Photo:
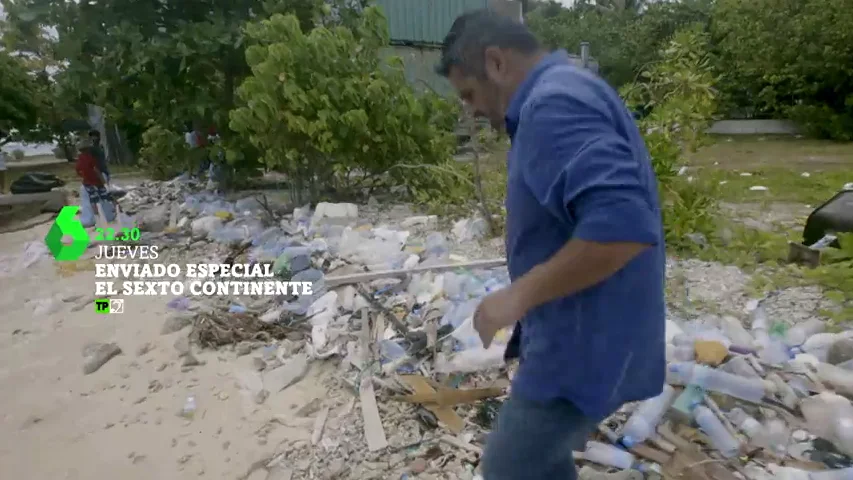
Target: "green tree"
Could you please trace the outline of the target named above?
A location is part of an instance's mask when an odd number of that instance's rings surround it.
[[[24,62],[16,56],[12,56],[6,50],[0,50],[0,145],[2,145],[25,136],[31,131],[36,129],[38,125],[39,114],[42,108],[41,101],[35,80],[30,74]]]
[[[677,2],[643,2],[618,0],[609,2],[589,2],[577,4],[572,9],[565,9],[553,4],[539,7],[528,16],[528,25],[548,47],[565,49],[576,53],[580,43],[586,41],[590,43],[591,53],[598,62],[600,74],[617,88],[636,79],[637,74],[649,64],[658,60],[660,52],[675,32],[684,27],[696,23],[707,24],[709,20],[711,0],[685,0]]]
[[[230,128],[247,137],[262,153],[265,166],[288,174],[295,201],[315,201],[324,193],[318,186],[323,185],[339,195],[363,195],[393,185],[405,185],[412,194],[448,195],[453,176],[450,159],[455,143],[450,128],[458,117],[453,105],[434,94],[416,95],[405,79],[400,58],[387,62],[382,60],[380,49],[388,45],[389,36],[385,20],[378,7],[370,7],[352,27],[318,27],[306,33],[302,30],[295,16],[276,14],[246,28],[254,43],[245,51],[252,73],[237,90],[243,105],[231,112]]]
[[[709,39],[701,24],[677,32],[660,52],[660,61],[652,64],[642,71],[637,82],[623,86],[621,93],[629,106],[649,108],[650,112],[638,125],[644,137],[664,199],[664,222],[667,244],[678,247],[693,244],[685,241],[686,235],[694,233],[710,234],[715,228],[713,197],[703,185],[684,181],[676,175],[676,168],[686,162],[688,154],[696,150],[706,137],[705,133],[716,113],[718,96],[715,86],[720,79],[714,75],[709,52]]]
[[[58,58],[56,52],[57,42],[39,21],[39,13],[27,11],[27,5],[9,0],[0,0],[4,7],[7,17],[3,24],[2,42],[6,51],[15,52],[16,57],[27,72],[34,90],[32,97],[38,99],[37,117],[35,123],[19,132],[20,140],[32,142],[51,142],[56,140],[63,149],[66,159],[71,160],[75,151],[70,141],[69,135],[73,125],[80,125],[79,119],[84,116],[85,106],[80,100],[74,85],[67,82],[69,78],[64,71],[63,64]]]
[[[805,126],[814,135],[845,140],[853,140],[853,10],[846,2],[767,0],[744,2],[736,0],[718,0],[714,6],[711,30],[716,46],[716,68],[727,75],[722,87],[730,109],[749,109],[742,113],[760,116],[791,117]]]
[[[104,107],[109,118],[125,129],[135,150],[142,148],[142,132],[155,125],[180,135],[186,123],[191,121],[203,127],[216,125],[232,162],[250,164],[255,153],[249,144],[228,129],[228,114],[235,104],[235,89],[249,73],[244,54],[246,43],[244,24],[271,13],[294,12],[303,28],[311,28],[314,24],[349,20],[364,1],[347,2],[340,0],[327,4],[321,0],[169,0],[155,2],[78,2],[70,0],[2,0],[22,32],[34,32],[49,26],[57,32],[52,46],[55,58],[62,64],[65,91],[75,93],[79,101]],[[158,134],[148,138],[166,138]]]

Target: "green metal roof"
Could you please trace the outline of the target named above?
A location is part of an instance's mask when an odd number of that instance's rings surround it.
[[[391,40],[393,44],[405,44],[440,45],[456,17],[465,12],[488,7],[488,0],[376,0],[376,4],[381,7],[388,20]]]

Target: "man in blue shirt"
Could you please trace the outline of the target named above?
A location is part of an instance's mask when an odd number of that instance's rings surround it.
[[[482,463],[484,480],[577,479],[571,451],[581,449],[598,423],[625,403],[659,395],[665,380],[665,252],[656,180],[644,142],[629,111],[614,90],[592,73],[572,65],[566,52],[547,53],[524,25],[484,9],[459,16],[447,35],[437,71],[448,78],[463,100],[498,128],[505,127],[512,144],[508,157],[506,244],[511,286],[486,296],[475,314],[474,325],[486,347],[500,328],[516,325],[507,356],[519,355],[520,364],[511,389],[487,444]]]

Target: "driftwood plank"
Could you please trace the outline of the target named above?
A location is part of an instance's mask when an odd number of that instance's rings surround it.
[[[427,272],[438,272],[454,270],[459,268],[470,269],[485,269],[499,267],[506,264],[506,259],[495,259],[491,260],[482,260],[462,263],[415,267],[410,269],[378,271],[327,277],[324,281],[325,285],[329,287],[334,287],[342,285],[361,283],[386,278],[391,278]]]

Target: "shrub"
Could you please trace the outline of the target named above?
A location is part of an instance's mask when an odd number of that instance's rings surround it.
[[[193,158],[182,134],[158,125],[154,125],[148,128],[142,135],[142,141],[143,145],[140,151],[140,164],[153,179],[162,180],[172,178],[200,164],[200,158]],[[195,152],[204,152],[200,148]]]
[[[12,155],[14,159],[19,161],[24,159],[25,157],[25,153],[23,150],[19,149],[15,149],[14,151],[13,149]]]
[[[759,114],[790,118],[801,124],[809,134],[840,140],[851,140],[850,128],[853,123],[853,76],[850,69],[853,64],[853,48],[849,33],[853,27],[853,11],[848,3],[819,0],[786,1],[776,0],[718,0],[714,3],[711,30],[716,46],[716,69],[726,73],[726,80],[721,86],[731,100],[741,106],[753,105]]]
[[[252,73],[237,90],[242,105],[231,112],[230,125],[232,130],[247,137],[260,153],[260,158],[266,167],[284,172],[291,182],[291,191],[295,201],[315,201],[323,194],[317,186],[324,185],[333,193],[344,196],[363,195],[400,185],[415,198],[447,193],[458,181],[449,162],[455,144],[450,129],[457,115],[455,106],[434,94],[416,95],[405,79],[400,58],[382,60],[379,50],[390,42],[385,20],[378,8],[370,7],[351,28],[318,26],[305,34],[295,16],[277,14],[247,27],[247,32],[254,44],[247,48],[246,57]]]
[[[707,37],[700,27],[692,27],[677,32],[661,53],[661,61],[651,66],[640,75],[641,80],[623,87],[622,94],[629,106],[635,109],[649,109],[651,113],[639,122],[639,127],[644,136],[659,183],[663,202],[663,220],[668,244],[676,247],[695,246],[694,242],[687,239],[686,234],[697,233],[709,235],[715,227],[714,217],[715,203],[710,185],[704,182],[690,182],[678,177],[676,169],[685,163],[685,154],[694,151],[706,141],[705,132],[713,118],[717,106],[714,85],[717,79],[712,73],[707,53]]]

